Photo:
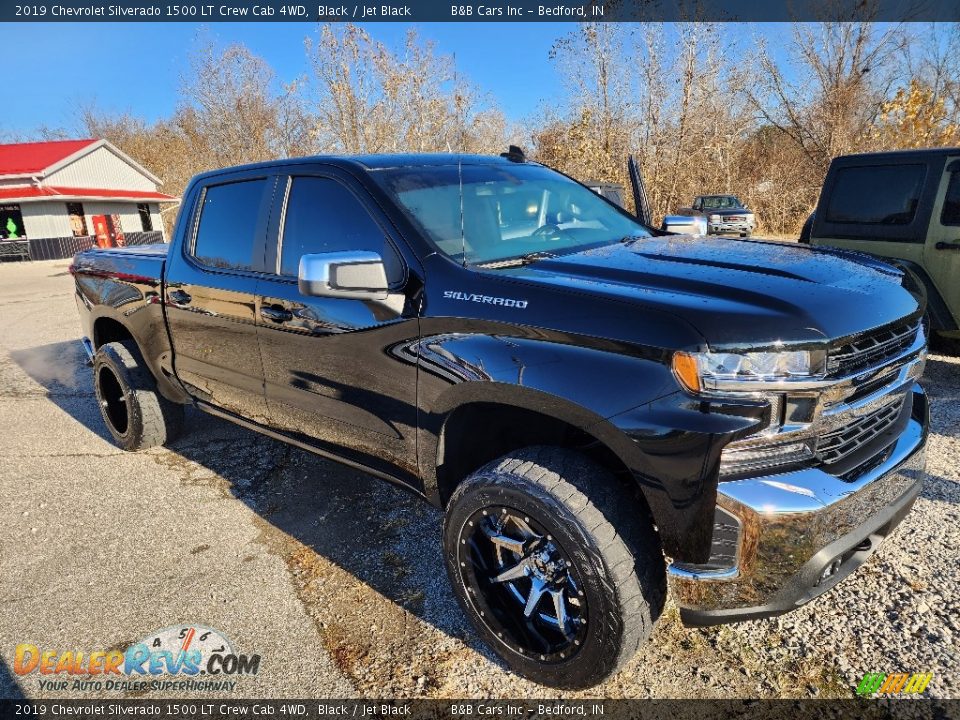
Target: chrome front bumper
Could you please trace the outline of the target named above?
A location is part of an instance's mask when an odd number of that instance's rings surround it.
[[[728,222],[708,223],[708,233],[715,234],[748,232],[752,233],[755,229],[754,224],[747,222]]]
[[[913,415],[884,460],[853,479],[844,479],[815,468],[719,483],[714,536],[714,556],[728,561],[700,566],[672,563],[668,568],[668,580],[685,625],[709,625],[757,618],[788,612],[827,591],[861,565],[909,511],[921,489],[925,471],[924,447],[929,420],[926,397],[919,385],[913,385]]]

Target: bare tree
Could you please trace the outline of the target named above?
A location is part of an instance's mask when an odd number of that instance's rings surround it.
[[[457,74],[453,56],[437,55],[433,42],[423,42],[414,30],[410,30],[401,49],[395,52],[380,42],[374,41],[364,29],[352,24],[320,26],[318,40],[306,40],[306,46],[313,72],[313,138],[317,150],[356,152],[490,151],[503,146],[507,122],[493,103]]]

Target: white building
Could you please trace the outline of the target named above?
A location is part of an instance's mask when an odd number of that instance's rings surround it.
[[[146,244],[165,241],[160,213],[160,204],[177,202],[177,198],[157,191],[161,180],[106,141],[89,139],[0,145],[0,258],[14,256],[42,259],[69,257],[96,244],[102,247]]]

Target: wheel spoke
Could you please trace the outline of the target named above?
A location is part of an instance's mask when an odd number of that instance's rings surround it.
[[[524,610],[524,614],[527,618],[531,617],[535,610],[538,603],[546,590],[547,584],[542,579],[535,577],[531,579],[531,589]]]
[[[501,583],[519,579],[526,577],[528,571],[526,562],[519,562],[519,563],[495,576],[492,578],[493,582]]]
[[[501,534],[489,536],[489,540],[494,544],[499,546],[517,555],[523,555],[525,542],[522,540],[517,540]]]
[[[565,635],[569,635],[569,617],[566,608],[566,603],[563,590],[552,590],[551,593],[557,621],[559,628]]]
[[[515,515],[510,515],[509,519],[520,531],[524,537],[524,541],[528,541],[532,539],[540,539],[542,536],[533,531],[526,521]]]

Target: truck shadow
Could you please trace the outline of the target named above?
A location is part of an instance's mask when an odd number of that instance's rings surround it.
[[[339,637],[335,642],[352,646],[339,652],[348,664],[351,657],[401,657],[413,647],[408,637],[401,647],[399,640],[410,631],[411,614],[448,636],[458,638],[496,663],[494,656],[482,645],[457,605],[448,585],[441,547],[442,513],[412,493],[377,478],[279,442],[188,407],[185,433],[166,448],[148,451],[157,462],[178,471],[184,484],[211,484],[242,501],[293,543],[280,549],[302,600],[317,623],[349,628],[348,637]],[[45,391],[48,399],[90,431],[110,442],[93,394],[91,374],[79,343],[69,340],[11,353],[14,362]],[[385,653],[383,629],[397,629],[398,648]],[[374,623],[381,629],[375,636],[369,629]],[[317,587],[328,587],[326,594],[316,592]],[[348,573],[339,575],[331,565]],[[184,545],[185,554],[195,548]]]
[[[0,656],[0,699],[11,700],[22,700],[26,698],[16,678],[11,672],[5,661]]]

